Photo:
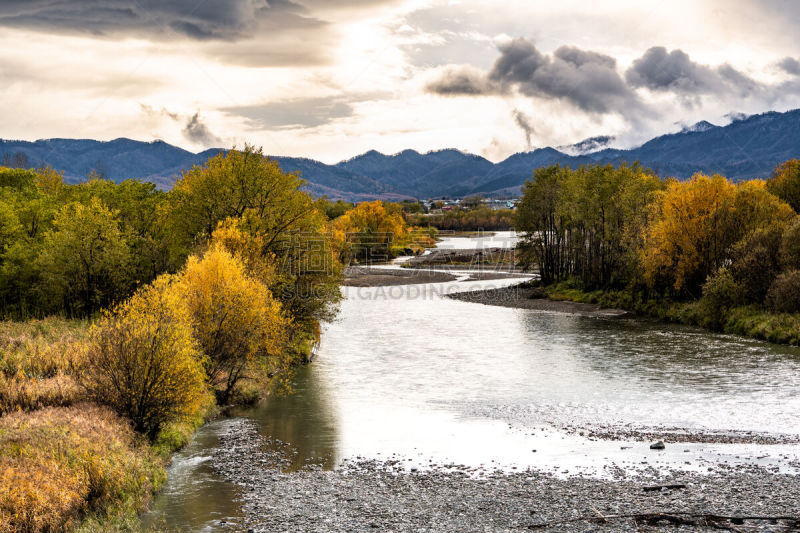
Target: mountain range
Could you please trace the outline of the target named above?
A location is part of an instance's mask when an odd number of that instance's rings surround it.
[[[515,154],[496,164],[480,156],[449,149],[420,153],[410,149],[389,156],[373,150],[348,160],[332,165],[305,158],[274,156],[285,171],[298,171],[307,182],[306,189],[314,195],[351,200],[453,197],[481,194],[488,196],[515,196],[536,168],[553,164],[576,166],[592,163],[640,162],[660,175],[685,179],[697,172],[722,174],[734,180],[768,177],[778,163],[800,156],[800,110],[736,117],[730,124],[719,126],[703,121],[674,133],[657,137],[636,148],[626,150],[607,148],[613,137],[595,137],[567,147],[543,148]],[[23,161],[30,166],[49,165],[64,172],[67,182],[80,182],[93,171],[112,179],[140,178],[152,181],[167,190],[181,171],[204,162],[222,150],[214,149],[193,153],[161,141],[143,142],[121,138],[111,141],[60,139],[39,140],[35,142],[0,140],[0,158],[4,161]]]

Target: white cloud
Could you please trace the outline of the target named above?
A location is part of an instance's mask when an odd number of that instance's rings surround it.
[[[607,133],[627,145],[701,119],[720,122],[729,111],[756,112],[800,106],[800,77],[793,75],[799,41],[800,8],[781,0],[677,0],[663,5],[630,0],[611,0],[588,9],[584,1],[509,0],[501,4],[476,0],[352,0],[334,3],[321,0],[224,0],[236,8],[222,17],[213,15],[219,4],[197,13],[153,3],[161,17],[154,22],[140,13],[124,24],[97,11],[80,18],[82,2],[13,0],[0,5],[0,95],[5,105],[0,130],[2,138],[87,137],[106,139],[125,136],[147,140],[157,137],[198,150],[212,143],[254,142],[277,155],[299,155],[336,161],[373,148],[386,152],[456,147],[498,159],[528,146],[561,145]],[[426,93],[425,85],[458,65],[469,79],[485,81],[500,53],[498,47],[524,36],[551,64],[540,77],[513,81],[513,90],[491,92],[490,96],[445,98]],[[695,79],[703,89],[690,97],[657,87],[653,80],[630,83],[624,72],[655,45],[684,52],[701,76]],[[596,53],[589,72],[566,56],[575,51]],[[56,21],[47,10],[48,4],[68,6],[76,16]],[[609,102],[586,84],[605,80]],[[673,87],[693,86],[679,75]],[[717,90],[713,87],[742,88],[753,81],[748,90]],[[125,6],[129,0],[114,0],[106,6]],[[658,109],[658,115],[648,116],[645,109]],[[186,129],[198,112],[195,128]]]

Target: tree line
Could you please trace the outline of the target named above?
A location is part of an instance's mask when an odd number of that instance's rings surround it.
[[[778,313],[800,313],[800,168],[800,161],[793,160],[779,166],[770,180],[753,180],[734,183],[722,176],[698,174],[686,182],[660,177],[640,165],[590,165],[572,169],[556,165],[538,169],[524,187],[524,195],[515,214],[516,228],[525,234],[519,249],[525,265],[537,267],[544,285],[567,282],[583,290],[624,291],[632,306],[655,300],[698,302],[699,323],[722,329],[732,309],[748,306]]]

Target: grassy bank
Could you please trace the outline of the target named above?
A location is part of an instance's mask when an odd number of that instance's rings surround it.
[[[139,524],[138,515],[148,504],[166,478],[165,468],[172,452],[185,445],[202,422],[203,416],[171,423],[165,426],[153,443],[134,432],[129,421],[107,408],[88,401],[76,378],[82,372],[89,329],[88,322],[51,318],[20,323],[0,322],[0,477],[0,532],[57,531],[71,530],[86,531],[136,530]],[[212,406],[208,406],[205,415],[211,414]]]
[[[713,308],[702,300],[691,302],[672,301],[668,299],[646,299],[641,295],[628,290],[585,291],[577,287],[576,283],[568,281],[544,287],[548,297],[554,300],[597,304],[603,307],[621,309],[665,321],[703,327],[711,330],[746,336],[775,343],[800,346],[800,314],[780,313],[772,313],[756,306],[741,306],[726,308]]]

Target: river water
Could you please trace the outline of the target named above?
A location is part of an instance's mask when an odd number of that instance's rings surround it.
[[[445,298],[447,293],[515,284],[519,279],[382,287],[347,287],[338,320],[326,326],[316,362],[299,370],[291,396],[275,398],[258,407],[236,413],[256,420],[263,434],[289,444],[296,452],[292,469],[314,462],[330,469],[354,459],[401,459],[408,469],[455,464],[481,469],[541,469],[559,475],[609,476],[643,469],[707,471],[739,464],[755,464],[793,472],[800,448],[792,444],[679,443],[672,432],[731,433],[753,432],[777,437],[797,433],[800,408],[800,350],[691,328],[633,319],[603,319],[474,304]],[[216,478],[208,463],[217,432],[231,422],[221,419],[201,429],[191,447],[176,455],[167,484],[145,521],[193,531],[216,529],[221,520],[235,521],[239,514],[236,488]],[[485,239],[445,239],[440,248],[499,247],[497,238],[513,245],[514,235],[501,234],[488,245]],[[665,450],[657,452],[626,435],[628,430],[645,431],[668,442]],[[613,438],[595,438],[612,431]]]

